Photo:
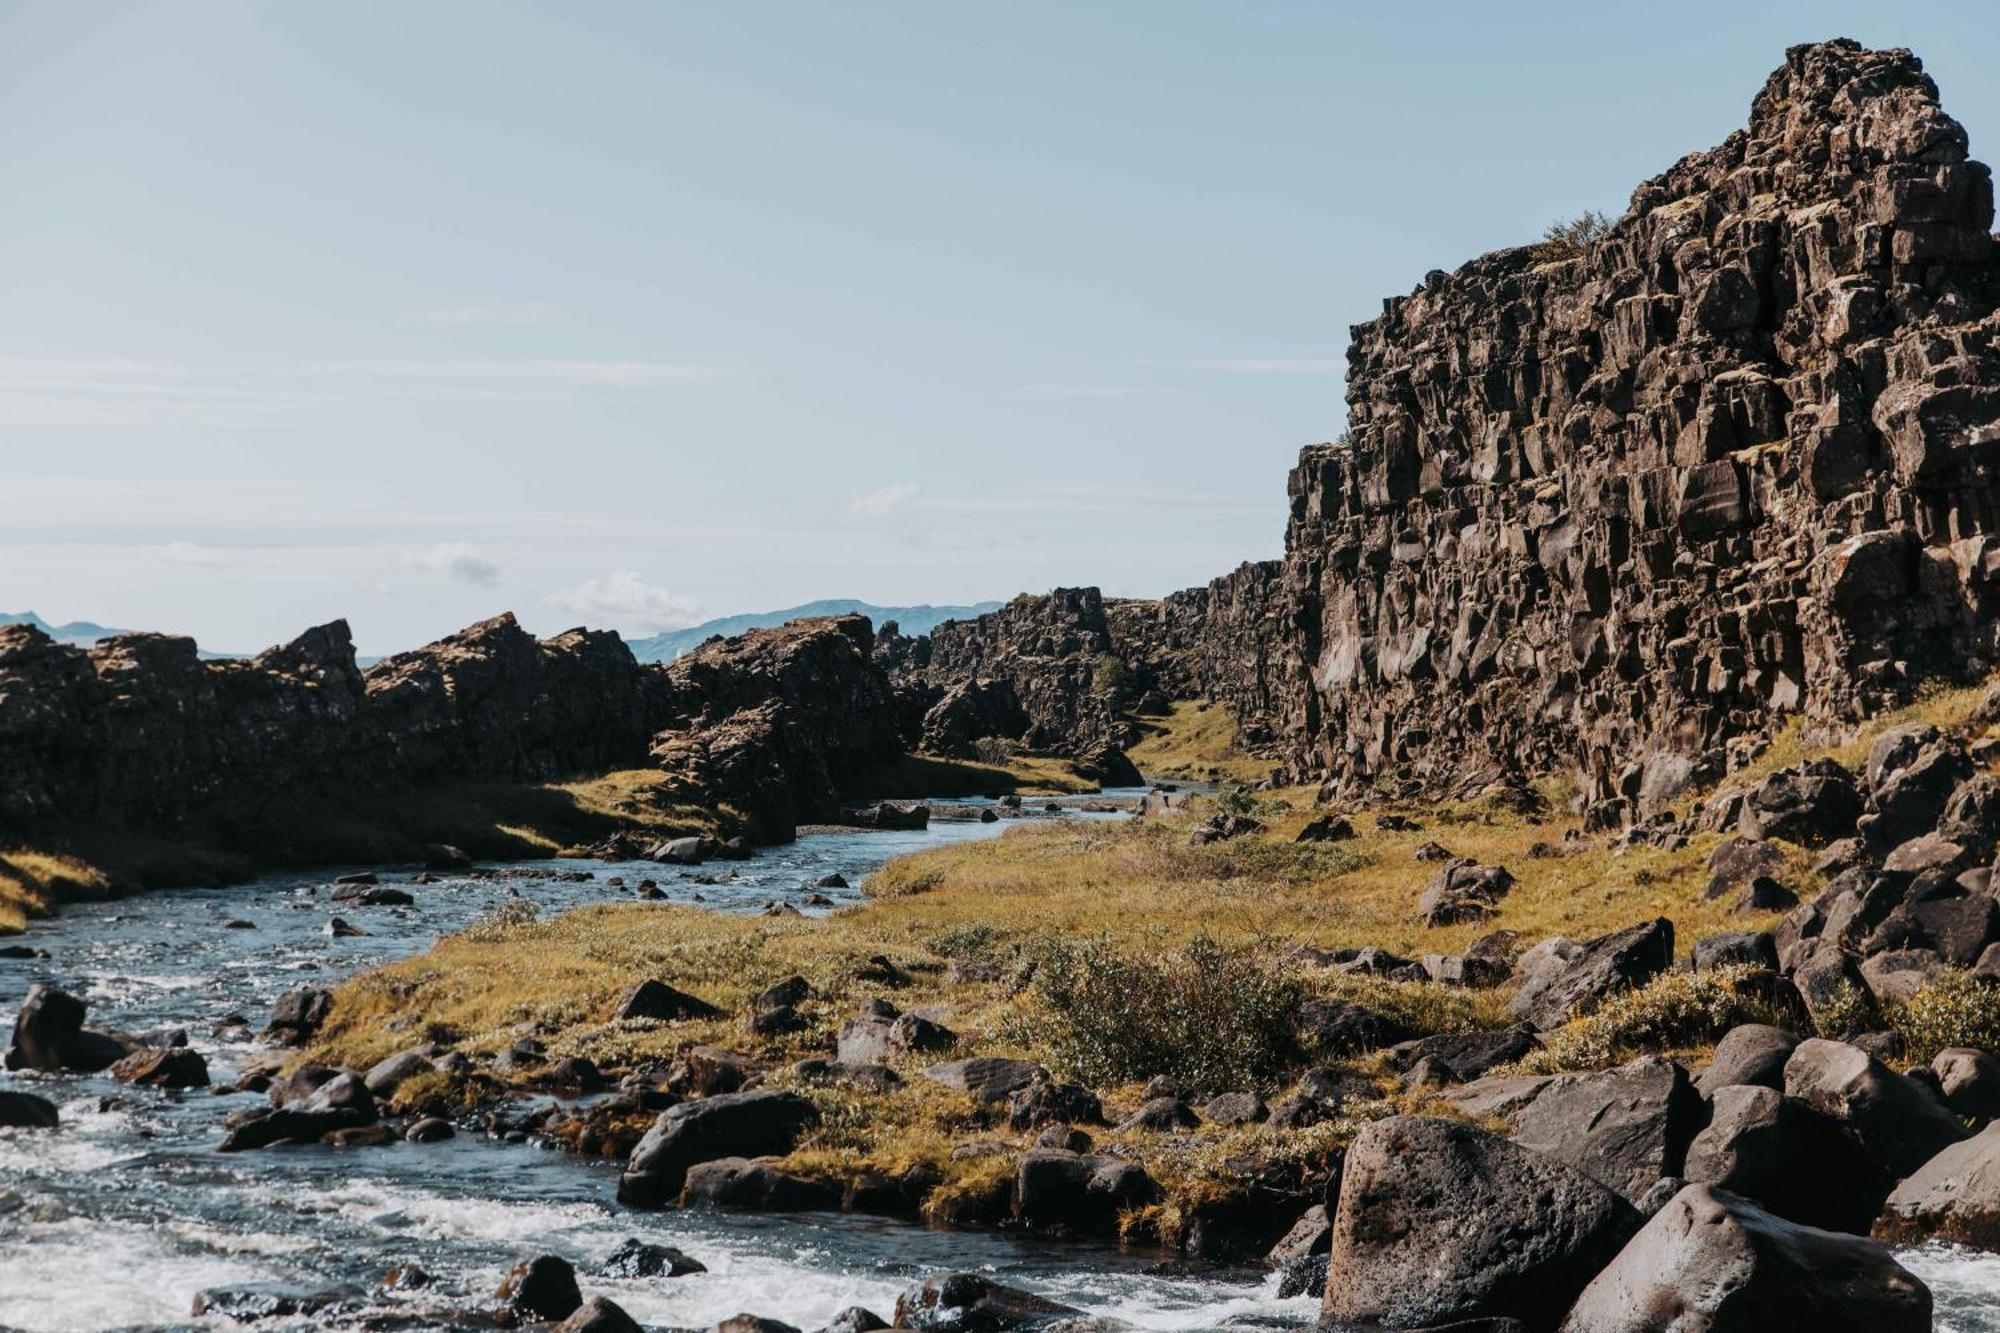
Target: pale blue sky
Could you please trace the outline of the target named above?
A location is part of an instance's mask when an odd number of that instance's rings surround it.
[[[583,620],[631,631],[826,596],[958,603],[1071,582],[1157,595],[1281,550],[1287,471],[1300,446],[1339,432],[1346,329],[1421,278],[1591,206],[1621,212],[1633,184],[1734,130],[1787,44],[1839,34],[1918,50],[1983,157],[2000,134],[2000,20],[1991,4],[1000,4],[0,3],[0,609],[194,633],[212,647],[251,649],[344,614],[369,652],[407,646],[506,608],[543,633]]]

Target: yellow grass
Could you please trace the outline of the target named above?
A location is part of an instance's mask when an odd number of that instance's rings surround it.
[[[110,881],[100,870],[74,858],[31,851],[0,852],[0,935],[21,933],[30,919],[44,916],[62,902],[104,898],[112,891]]]
[[[1249,783],[1269,778],[1275,766],[1272,761],[1248,755],[1237,745],[1237,721],[1224,705],[1202,701],[1176,701],[1166,716],[1135,719],[1143,738],[1128,750],[1129,757],[1148,778]]]

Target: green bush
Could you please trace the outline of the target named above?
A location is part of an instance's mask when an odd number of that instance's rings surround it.
[[[1571,1022],[1550,1035],[1544,1047],[1519,1062],[1522,1072],[1538,1074],[1609,1068],[1640,1054],[1697,1048],[1717,1042],[1729,1029],[1745,1023],[1779,1023],[1784,1017],[1767,1001],[1754,994],[1744,982],[1756,969],[1737,965],[1700,972],[1671,972],[1642,988],[1612,997],[1591,1015]]]
[[[1907,1002],[1890,1010],[1888,1017],[1891,1027],[1902,1035],[1905,1044],[1904,1061],[1927,1063],[1942,1049],[1955,1046],[1975,1047],[2000,1055],[2000,988],[1952,968],[1942,973]]]
[[[1192,1087],[1218,1090],[1265,1085],[1293,1058],[1292,1021],[1304,991],[1296,979],[1246,950],[1199,938],[1183,947],[1142,954],[1123,953],[1108,938],[1050,945],[1038,955],[1031,990],[1007,1025],[1009,1037],[1038,1049],[1069,1076],[1097,1087],[1137,1081],[1171,1073]]]
[[[1534,258],[1541,263],[1558,262],[1578,257],[1591,245],[1609,233],[1612,223],[1601,211],[1587,210],[1574,219],[1552,223],[1545,231],[1542,240],[1534,249]]]

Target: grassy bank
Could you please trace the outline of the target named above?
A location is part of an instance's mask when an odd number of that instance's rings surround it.
[[[1148,778],[1243,783],[1256,783],[1268,777],[1275,766],[1272,761],[1251,756],[1237,744],[1237,721],[1226,707],[1205,701],[1176,701],[1165,716],[1134,718],[1142,739],[1128,750],[1129,757]]]

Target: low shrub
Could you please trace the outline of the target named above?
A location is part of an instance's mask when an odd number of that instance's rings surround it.
[[[2000,1055],[2000,988],[1954,968],[1940,973],[1930,985],[1903,1004],[1892,1008],[1887,1016],[1891,1027],[1903,1036],[1905,1062],[1928,1063],[1942,1049],[1957,1046],[1975,1047]]]
[[[1040,1051],[1070,1076],[1095,1086],[1116,1085],[1170,1072],[1194,1088],[1228,1089],[1261,1085],[1273,1078],[1293,1057],[1292,1018],[1305,992],[1299,981],[1250,951],[1199,938],[1181,947],[1146,953],[1127,953],[1105,937],[1051,944],[1039,951],[1032,985],[1023,1005],[1007,1018],[1009,1036]]]
[[[1542,240],[1534,249],[1534,258],[1541,263],[1558,262],[1578,257],[1593,243],[1609,233],[1612,224],[1605,214],[1596,210],[1587,210],[1573,219],[1553,223],[1545,230]]]
[[[1700,972],[1670,972],[1642,988],[1608,999],[1595,1013],[1566,1025],[1549,1036],[1544,1047],[1519,1062],[1521,1072],[1540,1074],[1609,1068],[1640,1054],[1692,1049],[1710,1045],[1739,1024],[1780,1022],[1784,1015],[1745,983],[1758,969],[1739,966]]]

